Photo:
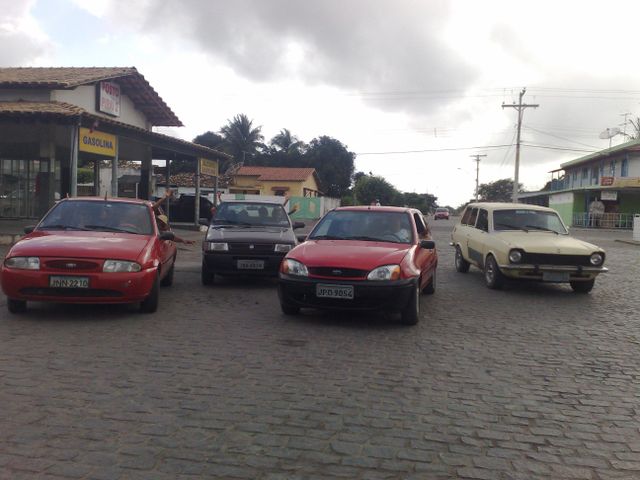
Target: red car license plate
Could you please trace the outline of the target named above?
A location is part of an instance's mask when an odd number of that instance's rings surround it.
[[[53,288],[89,288],[89,277],[71,276],[50,276],[49,286]]]
[[[349,285],[336,285],[316,284],[316,296],[320,298],[330,298],[345,299],[350,300],[354,298],[354,293],[353,286]]]

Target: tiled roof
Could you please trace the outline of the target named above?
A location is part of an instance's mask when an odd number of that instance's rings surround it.
[[[260,181],[305,181],[316,172],[314,168],[299,168],[277,167],[244,166],[243,166],[236,174],[238,176],[258,176]]]
[[[179,187],[195,187],[195,173],[179,173],[177,174],[172,174],[170,177],[169,185]],[[214,188],[215,184],[215,179],[216,178],[204,175],[200,177],[200,186],[207,188]],[[157,174],[157,183],[162,184],[166,184],[166,176],[163,174]]]
[[[86,68],[66,67],[58,68],[0,68],[0,89],[26,89],[30,88],[47,89],[72,89],[82,85],[92,84],[105,80],[116,80],[122,90],[133,102],[139,110],[143,112],[152,124],[158,126],[182,126],[182,122],[178,118],[147,81],[134,67],[101,68],[95,67]]]
[[[191,154],[197,154],[211,158],[228,158],[229,155],[210,148],[174,137],[147,130],[104,117],[93,115],[80,107],[63,102],[48,102],[14,101],[8,102],[0,101],[0,118],[21,118],[40,119],[55,118],[69,121],[75,118],[80,118],[90,125],[96,121],[100,124],[108,125],[133,131],[159,145],[167,145],[169,149],[179,146],[186,147]]]

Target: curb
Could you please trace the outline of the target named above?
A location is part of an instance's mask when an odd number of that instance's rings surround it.
[[[632,240],[614,239],[614,241],[631,245],[640,246],[640,241]]]

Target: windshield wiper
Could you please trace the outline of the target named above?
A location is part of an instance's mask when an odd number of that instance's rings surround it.
[[[316,236],[308,238],[311,240],[344,240],[347,238],[343,237],[327,235],[318,235]]]
[[[115,227],[103,225],[85,225],[86,229],[98,231],[106,231],[113,232],[130,233],[139,234],[139,232],[134,231],[126,229]]]
[[[343,239],[348,240],[355,240],[372,241],[376,241],[380,242],[382,241],[386,241],[379,238],[368,236],[349,236],[351,237],[346,237]]]
[[[512,224],[499,223],[495,223],[494,227],[495,226],[500,226],[508,228],[506,229],[517,230],[522,230],[528,233],[528,229],[524,227],[520,226],[510,225]]]
[[[37,229],[42,230],[73,230],[90,231],[91,229],[79,226],[66,225],[62,224],[56,224],[52,225],[42,225]]]
[[[532,225],[526,225],[527,228],[531,228],[533,229],[551,232],[555,233],[557,236],[559,233],[557,231],[544,227]]]

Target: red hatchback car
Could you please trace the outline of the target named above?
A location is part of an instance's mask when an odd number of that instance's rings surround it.
[[[410,208],[369,206],[365,207],[342,207],[328,212],[318,223],[303,243],[291,250],[283,260],[280,270],[278,291],[282,310],[285,314],[297,314],[301,307],[348,310],[399,311],[404,323],[413,324],[418,322],[420,315],[420,293],[434,293],[436,285],[437,254],[427,226],[420,211]]]
[[[136,199],[104,199],[82,197],[62,200],[55,205],[36,226],[25,229],[26,235],[9,250],[0,271],[0,279],[10,313],[18,313],[26,310],[27,301],[36,301],[70,303],[140,303],[142,312],[154,312],[158,307],[160,285],[172,285],[176,250],[173,232],[159,232],[150,202]]]

